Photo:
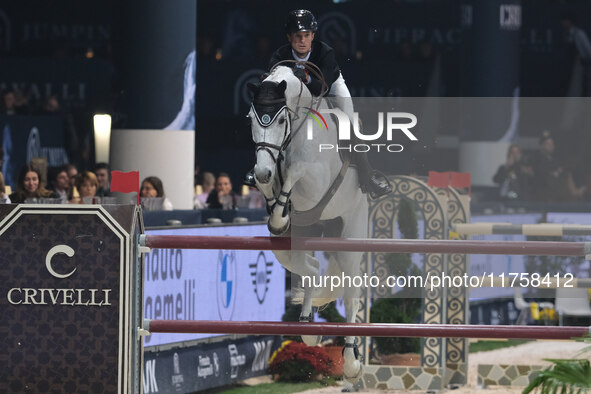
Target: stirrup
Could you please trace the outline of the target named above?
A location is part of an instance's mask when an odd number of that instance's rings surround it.
[[[254,171],[254,167],[253,169],[249,170],[245,176],[243,183],[245,185],[253,187],[257,187],[256,182]]]

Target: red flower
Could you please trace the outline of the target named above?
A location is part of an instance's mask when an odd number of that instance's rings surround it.
[[[289,381],[303,381],[310,380],[319,374],[325,374],[329,372],[331,367],[332,361],[324,348],[315,346],[313,347],[297,342],[291,342],[278,352],[270,365],[270,372],[274,374],[278,374],[280,380]]]

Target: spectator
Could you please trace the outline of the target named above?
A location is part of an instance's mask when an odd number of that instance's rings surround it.
[[[0,173],[0,204],[4,203],[5,204],[10,204],[11,202],[10,198],[9,197],[6,193],[6,186],[5,188],[4,178],[1,172]]]
[[[163,199],[162,206],[162,210],[169,211],[173,210],[173,206],[171,202],[166,198],[162,182],[158,177],[154,176],[150,176],[145,178],[142,182],[140,196],[143,198],[154,198],[159,197]]]
[[[207,199],[207,203],[209,208],[216,209],[232,209],[236,207],[236,196],[232,188],[232,184],[229,175],[225,173],[220,173],[216,181],[215,190],[212,190]]]
[[[89,171],[85,171],[77,176],[75,182],[75,186],[79,193],[79,197],[73,197],[70,202],[73,203],[84,203],[89,202],[89,198],[91,203],[95,203],[94,197],[96,197],[96,192],[98,187],[98,183],[97,178],[95,174]]]
[[[207,199],[211,191],[215,189],[215,177],[213,173],[209,172],[203,172],[201,179],[201,193],[197,194],[194,198],[194,209],[203,209],[207,207]]]
[[[16,105],[16,95],[14,91],[8,90],[3,93],[2,108],[1,106],[0,115],[18,115],[18,108]]]
[[[53,198],[60,198],[57,194],[47,190],[40,183],[40,172],[29,164],[22,167],[19,173],[15,192],[10,195],[9,197],[12,203],[23,203],[28,199]]]
[[[555,144],[550,132],[545,130],[542,134],[539,140],[539,151],[534,154],[532,162],[534,174],[534,187],[535,195],[542,199],[554,201],[552,189],[556,187],[559,177],[563,175],[563,170],[554,155],[555,148]]]
[[[50,190],[54,191],[59,197],[62,201],[62,203],[68,203],[69,197],[70,188],[69,178],[67,173],[66,166],[60,167],[53,167],[49,168],[48,174],[48,178],[50,185]]]
[[[75,185],[76,180],[78,173],[77,167],[73,164],[66,164],[65,167],[67,172],[70,185],[68,200],[70,201],[75,198],[79,198],[79,192]]]
[[[544,131],[540,139],[540,148],[534,157],[532,162],[534,175],[534,190],[536,194],[541,200],[548,201],[570,201],[581,198],[585,190],[585,187],[580,188],[576,186],[573,180],[572,172],[565,170],[556,159],[554,155],[555,149],[555,143],[549,131]]]
[[[265,207],[266,205],[265,199],[263,194],[256,188],[252,187],[249,187],[249,198],[250,196],[248,208],[256,209]]]
[[[75,186],[76,176],[77,178],[78,172],[77,167],[73,164],[66,164],[65,166],[68,176],[69,181],[71,186]]]
[[[98,183],[98,187],[96,195],[99,197],[105,197],[110,195],[110,168],[108,164],[103,162],[95,164],[94,172],[96,176]]]
[[[77,153],[79,142],[74,120],[70,113],[62,108],[57,96],[52,95],[46,98],[43,104],[41,114],[46,115],[59,117],[62,123],[66,148],[68,154],[71,159]]]
[[[533,169],[523,161],[522,153],[520,147],[513,143],[508,150],[505,164],[501,165],[494,176],[493,181],[500,186],[499,193],[500,197],[504,199],[517,199],[528,200],[530,197],[529,193],[531,190],[531,180],[533,176]]]

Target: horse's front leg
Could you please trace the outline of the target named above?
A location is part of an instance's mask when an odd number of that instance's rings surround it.
[[[319,268],[319,261],[309,252],[303,252],[305,260],[304,261],[303,267],[298,269],[305,275],[302,275],[304,295],[302,305],[301,313],[299,318],[299,322],[313,322],[313,316],[312,307],[315,288],[313,287],[314,279],[318,274]],[[309,346],[315,346],[321,343],[322,336],[312,335],[302,335],[301,337],[304,343],[305,343]],[[306,275],[310,279],[308,281],[308,286],[304,286],[306,281],[303,280]]]
[[[288,174],[286,177],[281,189],[279,195],[273,205],[268,222],[268,227],[270,232],[275,235],[280,235],[286,232],[290,226],[289,203],[289,199],[293,185],[292,178],[293,177]],[[266,204],[270,204],[268,200]]]
[[[357,383],[363,374],[363,366],[359,358],[359,354],[357,346],[355,342],[356,336],[347,336],[345,339],[345,346],[343,350],[344,364],[343,371],[344,377],[349,383],[353,384]],[[357,314],[359,307],[359,298],[345,295],[343,298],[344,303],[345,303],[346,317],[348,323],[355,323]]]
[[[268,213],[271,214],[273,207],[276,203],[276,199],[273,190],[272,183],[270,183],[262,184],[257,181],[257,187],[259,190],[263,195],[266,201],[266,208]]]

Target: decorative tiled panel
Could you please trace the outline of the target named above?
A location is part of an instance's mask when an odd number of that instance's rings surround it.
[[[449,363],[449,361],[446,365],[447,367],[445,371],[444,380],[445,387],[450,386],[459,386],[467,384],[468,367],[468,363]]]
[[[366,365],[364,368],[364,373],[360,382],[361,388],[370,389],[390,389],[431,390],[439,390],[443,389],[443,368],[437,368],[414,367],[398,366],[388,366]]]
[[[477,367],[477,381],[479,386],[484,387],[497,385],[506,386],[528,386],[544,367],[536,365],[496,365],[479,364]]]

